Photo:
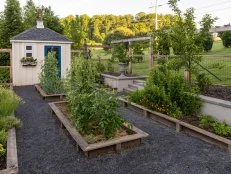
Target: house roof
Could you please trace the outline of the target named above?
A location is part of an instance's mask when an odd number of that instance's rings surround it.
[[[10,39],[12,41],[24,41],[22,40],[29,41],[51,41],[66,42],[70,43],[71,41],[62,35],[48,28],[39,28],[35,27],[30,29],[29,29],[15,36]]]

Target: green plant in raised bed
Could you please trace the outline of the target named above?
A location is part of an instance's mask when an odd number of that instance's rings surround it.
[[[211,127],[212,124],[216,122],[216,121],[212,116],[208,115],[204,116],[200,116],[199,119],[199,126],[202,128],[207,128]]]
[[[216,122],[212,124],[212,126],[214,130],[214,132],[218,135],[224,136],[228,136],[231,135],[231,126],[228,125],[225,121],[221,122],[216,121]]]
[[[0,86],[0,144],[1,146],[0,153],[3,154],[5,153],[5,148],[7,140],[7,131],[12,128],[15,127],[17,127],[21,125],[20,121],[15,117],[13,116],[11,116],[16,108],[17,108],[21,101],[21,99],[12,91],[7,89]]]
[[[58,74],[58,69],[57,65],[58,63],[54,52],[49,52],[47,58],[46,58],[44,63],[42,66],[42,70],[40,76],[40,83],[44,91],[49,94],[57,94],[62,93],[64,92],[63,87],[63,85],[61,79]]]
[[[205,73],[201,73],[197,75],[197,84],[201,92],[206,92],[212,84],[210,79],[207,77]]]
[[[71,118],[78,130],[82,133],[88,135],[103,135],[103,137],[107,139],[113,137],[117,129],[121,127],[124,121],[124,120],[120,118],[118,111],[117,112],[118,105],[115,94],[111,92],[104,90],[97,89],[95,84],[96,80],[96,70],[94,64],[89,60],[82,59],[78,59],[73,62],[71,69],[68,75],[66,83],[67,93],[67,100],[71,113]]]
[[[6,151],[6,150],[3,145],[4,144],[0,144],[0,157],[4,155],[5,155]]]

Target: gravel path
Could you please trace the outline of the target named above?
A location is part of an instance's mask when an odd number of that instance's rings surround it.
[[[25,103],[17,109],[16,114],[23,122],[23,127],[17,130],[17,139],[19,162],[19,170],[21,174],[98,174],[143,174],[160,173],[168,174],[172,173],[187,174],[202,174],[213,173],[226,174],[231,173],[231,157],[224,151],[212,145],[203,142],[197,139],[188,136],[182,133],[176,133],[173,129],[166,127],[142,117],[135,113],[126,109],[120,108],[120,110],[128,121],[150,134],[149,138],[146,139],[142,145],[136,148],[123,151],[119,154],[107,155],[89,160],[85,158],[83,154],[77,152],[74,144],[65,131],[61,128],[54,116],[52,118],[49,106],[39,96],[34,89],[34,87],[29,86],[27,87],[16,87],[15,90],[17,94],[23,98]]]

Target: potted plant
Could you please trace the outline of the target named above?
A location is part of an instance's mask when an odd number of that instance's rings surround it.
[[[37,59],[36,59],[32,57],[23,57],[21,60],[22,65],[25,66],[36,66],[37,64]]]
[[[128,64],[129,61],[128,50],[125,45],[124,43],[119,43],[121,44],[118,44],[114,47],[113,54],[112,53],[113,58],[117,58],[119,62],[120,70],[120,76],[125,76],[126,68]]]

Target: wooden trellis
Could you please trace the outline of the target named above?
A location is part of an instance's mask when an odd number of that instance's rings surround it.
[[[10,53],[10,66],[0,66],[0,70],[1,69],[5,68],[10,69],[10,83],[12,83],[12,78],[13,80],[12,73],[12,50],[10,49],[0,49],[0,53],[5,53],[3,52]]]
[[[137,38],[131,38],[127,39],[115,40],[111,41],[111,44],[124,43],[129,43],[130,46],[131,42],[135,42],[149,40],[150,44],[150,56],[149,63],[149,67],[151,70],[154,64],[153,44],[153,37],[141,37]]]

